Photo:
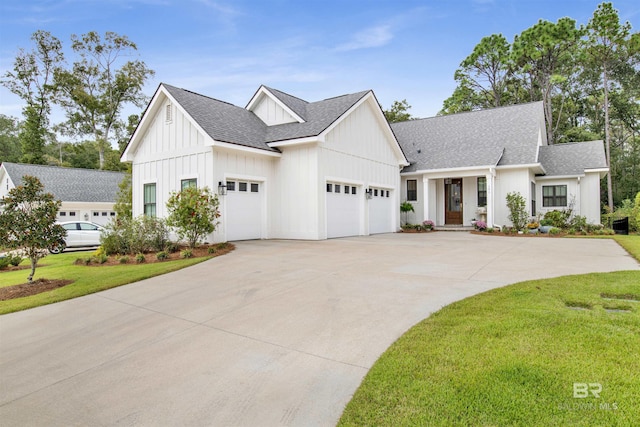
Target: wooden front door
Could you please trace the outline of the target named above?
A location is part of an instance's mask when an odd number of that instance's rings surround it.
[[[445,179],[445,224],[463,224],[462,197],[462,179]]]

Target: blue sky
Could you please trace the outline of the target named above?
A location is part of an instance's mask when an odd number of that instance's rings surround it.
[[[138,55],[157,73],[144,89],[151,96],[159,83],[164,82],[242,106],[246,104],[260,84],[268,85],[309,101],[313,101],[372,88],[383,108],[388,108],[394,100],[408,99],[413,116],[426,117],[435,115],[455,87],[453,72],[483,36],[501,32],[509,40],[541,19],[553,21],[567,15],[585,25],[601,1],[589,0],[394,0],[303,0],[299,1],[269,0],[2,0],[0,7],[0,74],[10,69],[19,47],[31,49],[30,34],[39,29],[49,30],[68,48],[70,34],[112,31],[127,36],[138,45]],[[629,21],[635,31],[639,31],[640,3],[636,0],[612,1],[623,21]],[[0,87],[0,113],[20,117],[22,105],[21,100]],[[51,117],[54,122],[63,119],[59,112]],[[140,112],[135,108],[126,112]]]

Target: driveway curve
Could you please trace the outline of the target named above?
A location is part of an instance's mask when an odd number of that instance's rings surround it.
[[[0,317],[0,418],[5,425],[219,425],[223,426],[334,425],[365,374],[382,352],[411,326],[447,304],[487,290],[523,280],[579,273],[638,269],[640,265],[612,240],[496,237],[450,232],[423,234],[391,234],[313,242],[276,240],[239,242],[235,252],[177,272],[76,299]]]

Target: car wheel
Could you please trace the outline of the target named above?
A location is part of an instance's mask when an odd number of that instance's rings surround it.
[[[64,251],[65,247],[65,243],[64,242],[60,242],[48,249],[51,254],[58,254]]]

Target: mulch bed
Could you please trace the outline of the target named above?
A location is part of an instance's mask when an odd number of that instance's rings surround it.
[[[470,231],[471,235],[472,234],[484,235],[493,236],[522,237],[548,237],[552,238],[557,237],[563,237],[568,234],[564,232],[554,235],[549,233],[542,233],[534,234],[526,232],[522,234],[512,233],[499,232],[495,232],[490,233],[485,231],[480,231],[474,230],[476,231]]]
[[[30,296],[62,287],[74,282],[71,280],[61,280],[63,279],[52,280],[41,278],[29,283],[24,283],[0,288],[0,301],[4,301],[12,299]],[[231,252],[236,248],[233,244],[228,243],[223,247],[217,247],[217,245],[202,245],[192,250],[192,257],[195,258],[208,256],[215,257]],[[182,258],[179,250],[178,252],[168,254],[168,258],[161,261],[157,259],[155,253],[146,254],[146,258],[145,263],[165,262]],[[117,265],[122,265],[119,260],[123,256],[109,256],[107,262],[101,264],[92,262],[86,266],[90,267],[101,267]],[[19,266],[2,271],[12,271],[25,269],[30,267]],[[128,264],[136,264],[135,256],[128,256],[129,260]],[[209,254],[209,246],[217,248],[214,254]],[[80,258],[92,257],[93,251]],[[38,266],[43,268],[44,264]]]
[[[44,292],[62,287],[72,283],[72,280],[58,280],[38,279],[30,283],[26,283],[10,286],[0,288],[0,301],[2,301],[34,295]]]

